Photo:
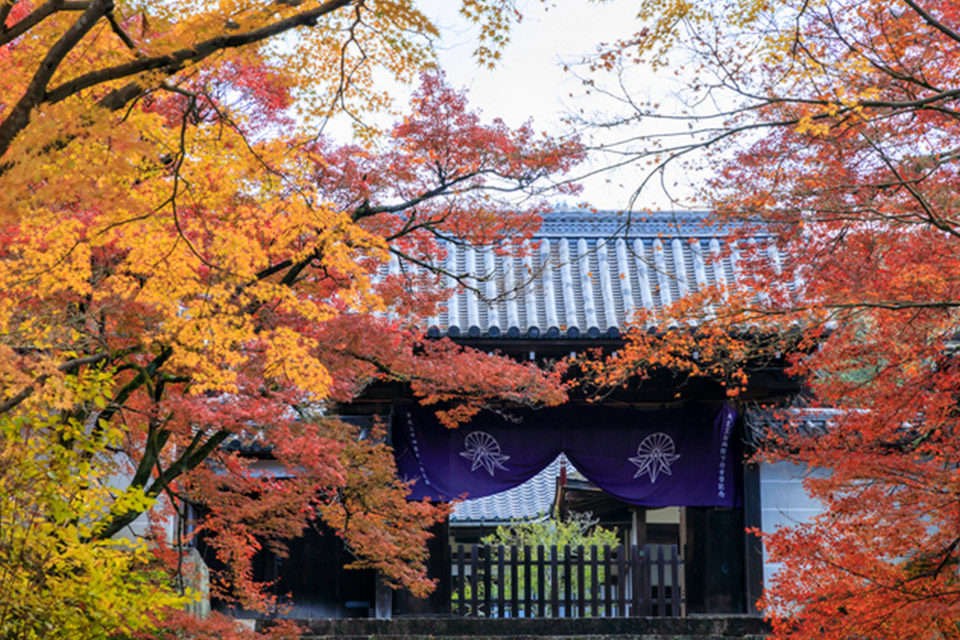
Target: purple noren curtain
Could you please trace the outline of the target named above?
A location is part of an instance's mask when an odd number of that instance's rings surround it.
[[[397,406],[393,418],[393,441],[399,476],[414,482],[410,499],[448,500],[461,497],[476,498],[510,489],[533,477],[563,451],[582,475],[605,491],[626,502],[650,507],[673,506],[740,506],[739,448],[733,436],[736,411],[728,406],[693,405],[657,410],[630,408],[568,405],[541,410],[507,409],[500,412],[485,411],[455,430],[441,426],[431,411],[413,404]]]

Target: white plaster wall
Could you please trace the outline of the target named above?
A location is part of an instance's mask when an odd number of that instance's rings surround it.
[[[251,474],[255,476],[268,475],[272,477],[289,477],[290,471],[280,463],[272,460],[259,460],[251,463]],[[135,540],[146,536],[149,528],[149,516],[145,513],[139,516],[129,525],[114,536],[114,538]],[[129,486],[133,478],[132,465],[128,463],[121,466],[125,471],[119,471],[108,479],[110,486],[120,489],[124,489]],[[167,542],[175,542],[177,518],[171,517],[164,520],[163,529]],[[158,501],[157,508],[166,506],[168,498],[162,495]]]
[[[133,476],[132,464],[125,456],[115,459],[119,470],[108,479],[108,485],[113,488],[119,490],[123,490],[130,486]],[[133,540],[141,538],[146,534],[149,524],[147,514],[141,514],[138,518],[125,528],[116,534],[113,538]]]
[[[771,463],[760,463],[761,531],[771,532],[782,526],[793,526],[815,516],[823,510],[821,504],[807,495],[802,485],[802,479],[809,475],[825,473],[821,471],[810,471],[804,466],[786,462]],[[764,548],[764,584],[770,584],[770,580],[779,567],[779,563],[771,563]]]
[[[149,518],[147,514],[143,513],[121,531],[114,535],[115,539],[137,540],[146,536],[149,529]],[[133,465],[124,457],[117,465],[118,469],[107,481],[110,486],[116,489],[123,490],[129,487],[133,479]],[[166,542],[173,542],[175,535],[175,518],[170,517],[162,524]],[[160,496],[157,507],[166,506],[167,496]]]

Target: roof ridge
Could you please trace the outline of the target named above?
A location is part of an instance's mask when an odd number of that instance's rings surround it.
[[[557,209],[544,214],[540,229],[535,233],[535,237],[623,237],[632,238],[655,237],[712,237],[729,235],[735,229],[730,223],[720,224],[711,220],[710,212],[702,210],[658,211],[647,212],[581,209]]]

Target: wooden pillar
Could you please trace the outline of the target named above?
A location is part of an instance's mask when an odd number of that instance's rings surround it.
[[[743,497],[744,511],[744,564],[745,582],[744,587],[747,613],[760,614],[756,604],[761,595],[763,586],[763,550],[761,538],[746,531],[747,528],[761,529],[761,511],[759,469],[758,463],[748,463],[743,466],[744,480],[744,493]]]
[[[444,614],[450,612],[451,579],[450,575],[451,557],[449,538],[449,523],[447,519],[431,527],[432,536],[427,544],[429,553],[429,557],[427,561],[427,577],[437,580],[437,587],[427,598],[415,598],[408,592],[404,590],[393,590],[392,607],[392,615],[423,615]]]
[[[377,619],[390,619],[392,616],[392,607],[393,591],[386,583],[380,575],[377,575],[375,585],[374,616]]]
[[[686,511],[687,541],[684,560],[687,609],[688,613],[745,613],[743,530],[743,510],[717,507],[688,507]]]
[[[634,544],[640,547],[647,543],[646,518],[646,509],[643,507],[637,507],[631,507],[631,528],[629,544]]]

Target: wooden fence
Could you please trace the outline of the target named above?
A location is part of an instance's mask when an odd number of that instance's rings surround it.
[[[452,558],[451,575],[452,580],[451,611],[458,615],[497,618],[550,617],[555,618],[600,617],[682,616],[681,564],[676,545],[660,545],[604,547],[558,546],[543,547],[484,545],[457,545]]]

